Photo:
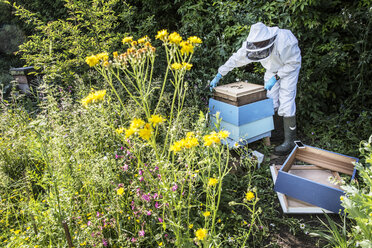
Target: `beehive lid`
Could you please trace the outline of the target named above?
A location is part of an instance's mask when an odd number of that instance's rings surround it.
[[[235,97],[239,97],[252,94],[264,90],[264,86],[261,85],[244,82],[234,82],[236,83],[232,83],[215,87],[215,92],[218,93],[228,95]]]

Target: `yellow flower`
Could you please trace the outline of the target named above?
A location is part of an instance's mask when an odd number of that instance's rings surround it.
[[[188,41],[193,44],[201,44],[202,42],[202,41],[199,37],[195,36],[192,36],[188,38]]]
[[[193,65],[185,62],[183,62],[182,65],[186,70],[190,70],[192,66]]]
[[[184,141],[183,139],[179,141],[177,141],[172,145],[170,147],[170,151],[178,152],[182,150],[184,145]]]
[[[210,146],[214,144],[220,144],[220,139],[218,135],[214,130],[213,132],[208,135],[205,135],[203,138],[204,142],[204,146]]]
[[[125,128],[119,128],[117,130],[116,128],[116,132],[119,134],[122,134],[125,130]]]
[[[113,53],[113,57],[116,58],[118,57],[118,52],[116,51],[114,52]]]
[[[99,63],[99,59],[94,55],[90,55],[92,56],[87,57],[85,61],[86,61],[87,64],[91,67],[92,67],[98,64]]]
[[[104,67],[108,67],[110,63],[107,61],[106,60],[103,64]]]
[[[16,235],[20,233],[21,231],[22,230],[18,230],[14,231],[14,235],[15,233]]]
[[[138,40],[138,43],[141,44],[142,44],[148,41],[149,40],[147,35],[143,37]]]
[[[179,63],[173,63],[171,66],[172,69],[174,70],[178,70],[182,69],[182,65]]]
[[[189,226],[189,229],[191,229],[193,228],[193,224],[189,224],[188,228]]]
[[[223,221],[220,219],[218,219],[218,223],[221,223]]]
[[[207,211],[203,213],[203,216],[206,217],[210,216],[211,213],[208,211]]]
[[[139,130],[138,134],[141,138],[145,140],[149,140],[151,136],[152,132],[152,130],[150,124],[146,124],[144,128],[140,130]]]
[[[125,138],[128,138],[133,135],[136,131],[134,128],[128,128],[130,129],[126,129],[125,132]]]
[[[141,128],[144,124],[145,126],[145,122],[142,119],[134,118],[131,123],[130,126],[130,128],[137,129]]]
[[[157,124],[162,123],[166,120],[161,116],[159,115],[151,115],[150,119],[149,117],[149,122],[153,124],[154,128]]]
[[[249,191],[248,193],[247,191],[245,198],[247,199],[245,200],[251,201],[255,196],[253,192]]]
[[[218,179],[214,178],[210,178],[208,182],[208,186],[214,186],[218,183]]]
[[[103,100],[106,93],[106,90],[101,90],[99,91],[91,92],[88,96],[81,100],[83,105],[83,106],[87,107],[86,106],[91,103],[95,103],[100,101]]]
[[[224,139],[228,138],[230,133],[228,131],[222,130],[224,131],[220,131],[218,134],[218,135],[220,139]]]
[[[344,199],[344,197],[342,196],[340,196],[340,200],[343,201]]]
[[[131,43],[131,47],[132,45],[133,47],[137,45],[139,43],[136,41],[132,41]]]
[[[166,40],[168,35],[168,31],[165,29],[164,29],[160,31],[159,30],[156,36],[156,39],[160,39],[160,40],[164,41]]]
[[[195,234],[198,240],[204,240],[204,239],[207,235],[207,230],[203,228],[204,229],[198,229]]]
[[[188,55],[189,53],[193,53],[194,51],[194,47],[190,42],[184,41],[182,43],[181,41],[180,47],[181,45],[181,50],[180,50],[182,55],[186,53]]]
[[[164,244],[161,242],[157,244],[160,246],[162,246]]]
[[[124,188],[119,188],[117,191],[117,195],[122,195],[124,192]]]
[[[123,38],[122,42],[123,44],[132,42],[133,41],[133,37],[131,36],[129,37],[127,37]]]
[[[177,32],[173,32],[173,33],[169,35],[169,42],[174,44],[178,44],[176,45],[180,44],[181,40],[182,42],[182,38]]]
[[[98,60],[108,61],[108,57],[109,58],[107,53],[105,51],[104,53],[100,53],[95,56],[99,59]]]

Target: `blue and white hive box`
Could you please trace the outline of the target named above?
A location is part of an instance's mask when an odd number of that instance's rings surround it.
[[[342,209],[340,197],[344,195],[344,191],[341,189],[340,184],[341,179],[339,173],[349,175],[353,180],[356,170],[354,164],[358,159],[356,158],[309,146],[305,145],[304,148],[295,147],[278,172],[275,182],[274,190],[278,192],[302,201],[319,207],[338,214]],[[307,164],[300,166],[294,165],[295,161],[305,162]]]
[[[225,85],[216,87],[214,97],[209,100],[209,109],[211,117],[211,125],[216,125],[218,122],[216,118],[217,113],[219,113],[219,129],[230,131],[228,142],[230,146],[236,145],[236,143],[242,145],[253,142],[262,138],[271,136],[271,132],[274,128],[273,117],[274,111],[272,99],[266,99],[266,90],[260,85],[241,82]],[[249,102],[250,103],[241,105],[241,103]]]

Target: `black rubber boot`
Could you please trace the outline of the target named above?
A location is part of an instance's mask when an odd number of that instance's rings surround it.
[[[290,153],[294,147],[295,146],[294,142],[296,138],[296,128],[297,130],[296,123],[296,118],[297,117],[294,116],[290,117],[283,117],[284,138],[284,142],[280,145],[274,148],[274,154],[280,156],[286,155]]]
[[[278,115],[277,111],[276,111],[273,117],[274,125],[274,129],[271,133],[270,141],[274,143],[278,143],[283,141],[284,137],[283,130],[283,117]]]

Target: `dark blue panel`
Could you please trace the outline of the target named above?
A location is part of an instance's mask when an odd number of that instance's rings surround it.
[[[274,190],[300,200],[317,206],[326,209],[335,213],[340,213],[338,212],[344,208],[340,205],[341,203],[340,196],[344,195],[344,193],[341,189],[334,188],[303,178],[281,171],[279,171],[277,179],[275,183]]]

